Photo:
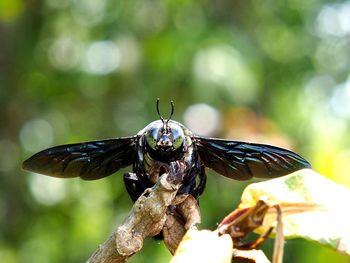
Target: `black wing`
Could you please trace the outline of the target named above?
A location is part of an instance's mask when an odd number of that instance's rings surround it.
[[[61,178],[80,177],[85,180],[92,180],[102,178],[112,174],[121,168],[125,167],[133,163],[135,156],[135,146],[136,136],[129,137],[95,141],[58,146],[47,149],[37,153],[22,163],[23,169],[42,174]]]
[[[272,178],[282,176],[304,168],[309,168],[312,166],[306,160],[294,152],[274,146],[254,143],[250,143],[211,138],[194,137],[194,140],[198,148],[199,155],[204,165],[214,170],[220,174],[227,177],[238,180],[247,180],[253,177],[266,178]]]

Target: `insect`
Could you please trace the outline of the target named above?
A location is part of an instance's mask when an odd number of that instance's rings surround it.
[[[153,186],[157,180],[158,176],[166,172],[171,162],[180,161],[185,164],[185,173],[178,194],[189,194],[196,198],[203,193],[206,183],[206,175],[205,166],[226,177],[237,180],[247,180],[253,177],[264,178],[272,178],[282,176],[303,168],[309,168],[310,164],[303,158],[292,151],[269,145],[197,136],[182,124],[171,119],[174,111],[174,105],[171,100],[171,113],[167,120],[162,117],[159,110],[159,98],[155,106],[160,119],[151,123],[133,136],[63,145],[50,148],[35,154],[23,163],[23,168],[36,173],[63,178],[79,177],[85,180],[95,180],[111,175],[122,168],[132,165],[132,172],[124,173],[124,184],[133,202],[143,193],[145,189]]]

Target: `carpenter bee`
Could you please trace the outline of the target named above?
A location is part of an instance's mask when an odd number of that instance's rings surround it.
[[[185,164],[185,173],[178,194],[189,194],[196,198],[203,193],[206,183],[205,166],[226,177],[237,180],[247,180],[253,177],[264,178],[272,178],[282,176],[301,169],[310,167],[309,162],[292,151],[269,145],[197,136],[182,124],[171,119],[175,108],[171,101],[171,112],[168,120],[162,117],[159,110],[159,98],[156,107],[160,119],[151,123],[133,136],[63,145],[50,148],[35,154],[23,163],[23,169],[46,175],[63,178],[79,177],[85,180],[93,180],[102,178],[113,174],[121,168],[131,165],[133,172],[124,174],[124,180],[125,186],[132,200],[136,201],[146,188],[152,187],[160,175],[166,172],[171,162],[180,161]]]

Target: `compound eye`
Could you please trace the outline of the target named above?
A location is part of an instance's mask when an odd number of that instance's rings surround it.
[[[159,129],[150,129],[146,134],[146,141],[149,146],[153,149],[156,149],[157,144],[158,130]]]
[[[184,139],[184,135],[182,131],[183,130],[178,129],[174,129],[172,130],[173,136],[173,145],[174,149],[177,149],[182,146]]]

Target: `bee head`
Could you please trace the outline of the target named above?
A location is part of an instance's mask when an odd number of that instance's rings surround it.
[[[150,125],[145,134],[146,138],[147,145],[152,149],[160,152],[167,153],[174,151],[178,149],[183,145],[184,139],[184,133],[182,127],[177,123],[170,120],[173,114],[174,110],[174,105],[172,100],[171,105],[172,107],[170,115],[168,119],[164,119],[161,115],[159,109],[159,99],[157,99],[157,112],[161,120],[155,122]]]

